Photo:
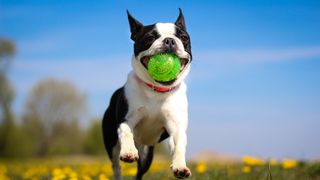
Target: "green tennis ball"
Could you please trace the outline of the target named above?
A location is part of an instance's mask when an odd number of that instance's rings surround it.
[[[148,72],[153,79],[157,81],[163,82],[167,82],[176,79],[176,78],[180,72],[180,70],[181,66],[179,58],[175,55],[171,53],[161,53],[163,54],[159,54],[151,56],[147,67],[148,68]]]

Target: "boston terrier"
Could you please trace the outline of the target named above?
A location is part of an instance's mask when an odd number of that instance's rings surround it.
[[[188,104],[186,92],[187,88],[184,80],[189,72],[192,59],[190,38],[186,28],[184,17],[179,7],[179,15],[175,23],[157,23],[150,25],[144,25],[136,19],[127,11],[131,34],[131,38],[134,43],[134,53],[132,59],[132,66],[133,70],[128,74],[127,80],[124,86],[115,91],[111,98],[109,106],[104,115],[102,125],[104,143],[108,154],[111,161],[115,179],[122,179],[120,168],[120,160],[127,162],[132,162],[137,161],[138,169],[136,179],[141,179],[152,163],[154,146],[158,143],[168,138],[169,146],[172,153],[172,161],[171,168],[175,177],[182,179],[190,176],[191,172],[186,165],[185,155],[186,151],[187,139],[186,133],[188,121]],[[152,55],[158,54],[168,52],[173,53],[180,58],[181,67],[179,75],[173,80],[167,82],[155,81],[149,74],[147,69],[149,60]]]

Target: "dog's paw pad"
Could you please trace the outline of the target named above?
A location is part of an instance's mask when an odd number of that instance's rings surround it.
[[[123,162],[127,162],[129,163],[137,161],[139,159],[138,154],[132,153],[125,153],[121,155],[120,156],[120,160],[125,161]]]
[[[181,179],[187,178],[191,176],[191,171],[186,167],[182,167],[184,168],[173,168],[173,172],[175,177]]]

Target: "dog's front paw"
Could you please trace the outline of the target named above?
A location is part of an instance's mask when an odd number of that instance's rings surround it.
[[[123,162],[127,162],[129,163],[137,161],[139,159],[138,152],[136,149],[135,150],[124,152],[120,152],[120,160],[125,161]]]
[[[171,165],[172,170],[175,177],[179,179],[182,179],[187,178],[191,176],[191,172],[189,168],[187,167],[176,167],[173,165]]]

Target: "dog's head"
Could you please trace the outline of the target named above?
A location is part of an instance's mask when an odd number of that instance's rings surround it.
[[[131,16],[131,14],[127,11],[130,26],[131,34],[131,38],[134,42],[134,56],[132,62],[133,68],[137,76],[142,80],[148,83],[161,86],[175,86],[181,83],[189,72],[191,60],[192,60],[191,48],[191,44],[189,35],[186,30],[185,21],[181,9],[179,9],[179,15],[175,23],[157,23],[150,25],[145,26],[137,20]],[[164,52],[169,52],[173,53],[180,58],[181,67],[180,72],[177,78],[173,80],[168,82],[164,82],[156,81],[149,76],[147,69],[150,56],[161,53],[166,53]]]

